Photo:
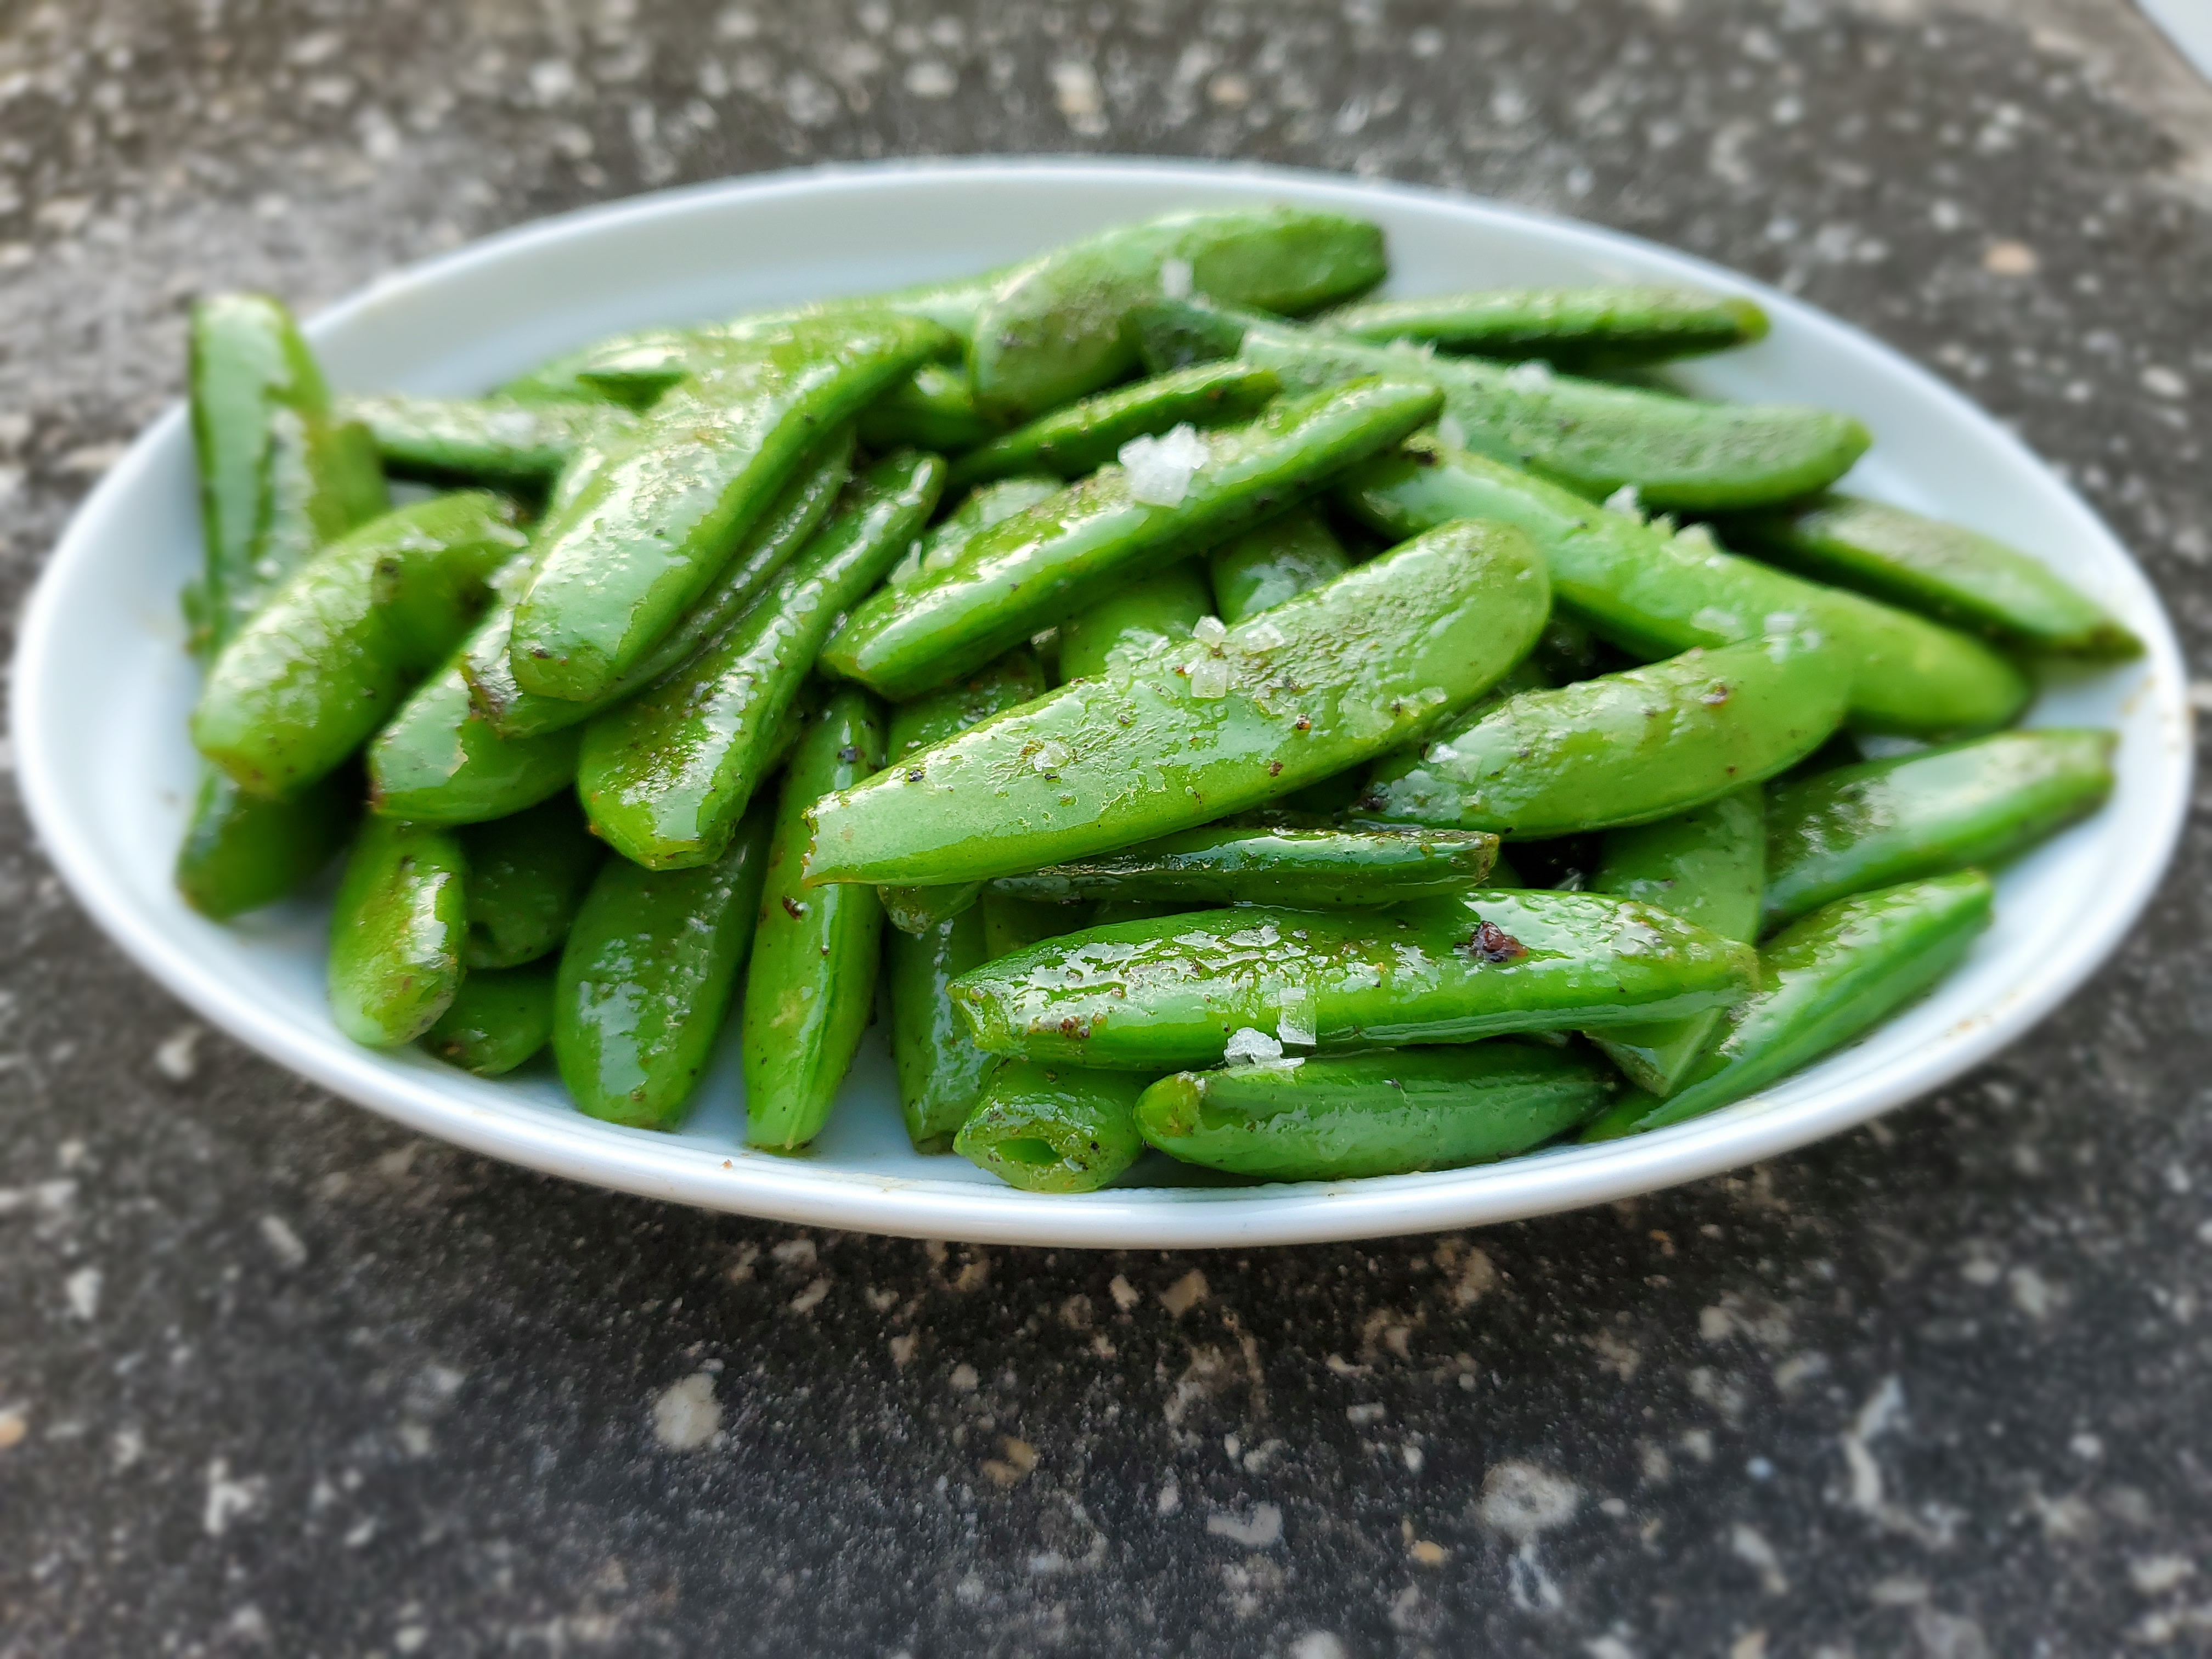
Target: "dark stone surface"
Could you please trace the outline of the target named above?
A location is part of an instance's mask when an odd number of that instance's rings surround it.
[[[1632,1204],[1456,1237],[1192,1257],[990,1250],[807,1234],[601,1194],[416,1142],[191,1025],[76,914],[9,809],[0,836],[9,951],[0,985],[0,1655],[1159,1652],[1978,1656],[2203,1650],[2212,1625],[2207,1265],[2206,832],[2197,826],[2148,923],[2099,983],[1995,1067],[1889,1121],[1760,1170]],[[670,1],[80,0],[0,6],[0,575],[9,614],[88,478],[179,385],[181,305],[204,288],[266,283],[310,308],[396,264],[505,223],[645,186],[828,157],[1062,149],[1251,156],[1463,186],[1640,231],[1784,283],[1936,366],[2063,465],[2152,568],[2200,659],[2212,641],[2203,574],[2212,536],[2212,220],[2203,192],[2207,105],[2107,0],[2039,0],[2011,20],[1882,5],[1547,0],[1547,3],[712,8]],[[712,1393],[720,1432],[690,1452],[657,1438]]]

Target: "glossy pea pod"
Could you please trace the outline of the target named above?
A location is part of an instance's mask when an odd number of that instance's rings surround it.
[[[1584,1141],[1603,1140],[1683,1121],[1758,1091],[1871,1029],[1938,983],[1963,959],[1991,918],[1995,889],[1985,874],[1966,871],[1854,896],[1810,913],[1770,941],[1760,953],[1763,988],[1725,1014],[1720,1034],[1669,1097],[1627,1097],[1583,1133]]]
[[[1606,837],[1591,889],[1650,905],[1689,921],[1724,939],[1751,942],[1758,938],[1765,861],[1765,823],[1762,787],[1754,783],[1675,817],[1613,832]],[[1634,1084],[1660,1098],[1671,1094],[1711,1041],[1722,1017],[1719,1010],[1709,1010],[1679,1019],[1598,1030],[1591,1037]]]
[[[1983,643],[1923,618],[1723,552],[1705,538],[1644,524],[1636,516],[1593,506],[1572,492],[1502,463],[1424,439],[1353,469],[1339,488],[1339,500],[1386,535],[1406,536],[1448,520],[1473,517],[1512,524],[1529,534],[1545,557],[1560,605],[1620,647],[1647,660],[1796,629],[1814,629],[1856,665],[1850,700],[1852,722],[1862,728],[1929,735],[1990,729],[2014,720],[2033,695],[2027,678]]]
[[[560,958],[555,998],[554,1054],[563,1083],[580,1109],[592,1117],[643,1128],[670,1129],[679,1124],[726,1016],[754,935],[773,815],[765,796],[740,823],[719,857],[708,865],[676,871],[652,872],[622,858],[606,859],[573,926]]]
[[[1128,581],[1159,570],[1319,487],[1356,461],[1396,442],[1435,414],[1436,394],[1425,386],[1374,379],[1272,404],[1255,422],[1196,440],[1197,459],[1178,488],[1114,466],[968,538],[947,564],[871,597],[838,631],[823,656],[825,670],[901,700],[971,671],[1042,629],[1087,608]]]
[[[345,868],[331,911],[327,993],[333,1019],[345,1035],[367,1047],[393,1048],[412,1042],[430,1029],[453,1000],[464,977],[463,946],[467,924],[465,894],[465,856],[459,840],[448,830],[372,817],[364,821]]]
[[[957,489],[986,480],[1024,473],[1048,472],[1066,479],[1077,477],[1115,459],[1124,445],[1134,439],[1167,433],[1181,424],[1208,428],[1249,420],[1281,389],[1273,372],[1237,362],[1195,365],[1090,397],[1039,417],[969,452],[953,465],[948,487]]]
[[[975,406],[973,388],[963,368],[946,364],[927,364],[878,397],[859,417],[858,432],[863,444],[878,453],[909,447],[957,456],[993,441],[1002,432],[1003,423],[982,414]]]
[[[1208,571],[1215,611],[1224,623],[1233,625],[1341,575],[1352,568],[1352,561],[1322,515],[1310,506],[1289,510],[1220,544],[1207,556]]]
[[[951,337],[932,324],[885,313],[839,312],[809,317],[741,341],[656,403],[628,440],[611,450],[539,528],[538,568],[514,615],[509,666],[522,690],[582,702],[599,698],[646,661],[690,607],[710,589],[750,526],[769,510],[823,433],[846,423],[886,386],[949,347]]]
[[[951,989],[979,1048],[1042,1061],[1156,1073],[1218,1064],[1240,1031],[1291,1048],[1326,1051],[1410,1043],[1461,1042],[1515,1031],[1586,1029],[1686,1014],[1741,1000],[1757,981],[1753,951],[1650,907],[1590,893],[1483,890],[1382,912],[1323,913],[1273,908],[1212,910],[1090,928],[969,971]]]
[[[231,639],[210,669],[191,720],[194,744],[250,793],[276,799],[293,796],[333,771],[378,729],[414,688],[455,648],[483,612],[495,574],[526,544],[510,501],[474,492],[442,496],[386,514],[337,540],[294,574],[254,617]]]
[[[991,891],[1032,900],[1161,902],[1188,908],[1236,903],[1322,909],[1358,909],[1449,895],[1480,884],[1490,874],[1498,846],[1496,836],[1450,830],[1348,830],[1231,824],[1210,825],[1103,856],[994,879]]]
[[[891,929],[887,935],[885,971],[890,988],[891,1048],[904,1125],[914,1148],[926,1154],[945,1152],[980,1095],[984,1078],[998,1061],[971,1042],[948,996],[949,986],[959,976],[989,960],[982,909],[972,903],[917,930]]]
[[[547,957],[563,943],[605,856],[605,846],[591,836],[574,797],[563,794],[506,819],[471,826],[461,836],[467,863],[465,964],[470,970],[514,968]]]
[[[1062,623],[1054,675],[1058,682],[1094,678],[1189,640],[1212,610],[1212,592],[1199,560],[1187,560],[1130,582]]]
[[[1329,312],[1315,319],[1317,326],[1378,343],[1403,339],[1453,352],[1510,360],[1540,358],[1559,367],[1616,368],[1647,364],[1721,351],[1755,343],[1769,332],[1768,319],[1751,300],[1676,288],[1618,285],[1579,288],[1505,289],[1359,302]]]
[[[1135,1109],[1136,1126],[1147,1144],[1182,1161],[1264,1181],[1334,1181],[1451,1168],[1512,1156],[1566,1133],[1604,1109],[1619,1091],[1617,1080],[1582,1054],[1509,1039],[1476,1043],[1244,1066],[1170,1075],[1146,1087]]]
[[[1036,944],[1075,932],[1089,921],[1091,906],[1079,900],[1041,900],[986,888],[977,906],[982,916],[987,959],[994,960],[1025,950]]]
[[[1512,530],[1472,523],[1445,526],[1395,549],[1334,582],[1226,631],[1221,642],[1163,653],[1092,679],[1079,680],[908,757],[901,766],[817,805],[809,880],[940,884],[1008,875],[1113,850],[1263,805],[1435,731],[1525,655],[1550,605],[1543,568],[1526,539]]]
[[[1086,1193],[1103,1188],[1124,1173],[1146,1150],[1133,1113],[1148,1080],[1139,1074],[1085,1070],[1058,1063],[1045,1065],[1018,1059],[995,1061],[983,1084],[980,1098],[953,1139],[953,1150],[1020,1190],[1048,1194]]]
[[[1815,908],[1851,893],[1972,866],[1992,866],[2021,853],[2102,806],[2113,786],[2114,733],[2093,730],[2044,729],[2014,732],[1793,779],[1772,790],[1768,799],[1768,869],[1761,926],[1768,932]]]
[[[1670,817],[1779,773],[1815,751],[1841,724],[1852,681],[1852,665],[1837,651],[1798,635],[1686,653],[1649,666],[1511,696],[1456,732],[1379,763],[1356,810],[1386,820],[1431,823],[1534,838],[1590,832]]]
[[[887,580],[890,587],[902,591],[952,565],[970,538],[1061,493],[1066,485],[1053,476],[1024,474],[976,485],[925,533],[894,569]]]
[[[390,394],[342,399],[338,411],[367,428],[387,471],[395,476],[434,483],[534,489],[549,484],[581,451],[625,436],[635,422],[628,412],[604,402],[528,403],[506,398],[473,399]]]
[[[444,1012],[418,1041],[422,1048],[443,1060],[482,1077],[497,1077],[515,1070],[542,1051],[551,1039],[556,966],[549,961],[507,969],[471,969]]]
[[[883,910],[874,890],[865,886],[805,890],[799,883],[805,839],[805,812],[817,797],[876,771],[883,763],[884,736],[880,714],[866,694],[847,690],[831,696],[787,762],[771,842],[743,1005],[743,1067],[746,1096],[746,1143],[771,1150],[793,1151],[811,1142],[823,1127],[873,1012],[875,986],[882,955]]]

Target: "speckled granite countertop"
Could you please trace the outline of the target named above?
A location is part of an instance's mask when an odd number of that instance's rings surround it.
[[[1206,1256],[975,1249],[790,1231],[601,1194],[410,1139],[197,1028],[94,934],[31,848],[11,799],[0,836],[0,1655],[891,1653],[1520,1654],[2063,1656],[2212,1647],[2212,1325],[2207,834],[2196,827],[2151,918],[2100,983],[1995,1066],[1883,1124],[1777,1164],[1640,1202],[1465,1236]],[[9,616],[74,501],[179,382],[183,304],[204,288],[262,283],[310,308],[407,259],[543,212],[668,183],[836,157],[1052,149],[1249,156],[1466,188],[1613,224],[1743,267],[1869,328],[1966,388],[2064,469],[2153,569],[2200,661],[2211,647],[2212,99],[2116,0],[1565,0],[1305,3],[702,5],[675,0],[76,0],[0,5],[0,561]]]

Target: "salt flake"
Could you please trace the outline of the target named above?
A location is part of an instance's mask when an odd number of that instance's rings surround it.
[[[1173,300],[1188,299],[1193,291],[1194,281],[1194,267],[1189,260],[1170,258],[1162,261],[1159,275],[1160,291],[1164,297]]]
[[[1281,1060],[1284,1055],[1282,1043],[1255,1028],[1249,1026],[1238,1029],[1227,1041],[1224,1049],[1224,1062],[1231,1066],[1252,1065]]]
[[[1121,447],[1117,457],[1125,470],[1131,498],[1141,502],[1170,507],[1179,506],[1186,497],[1193,477],[1209,459],[1209,450],[1193,426],[1183,422],[1161,436],[1139,436]]]
[[[1626,483],[1606,498],[1603,506],[1607,509],[1632,518],[1641,523],[1644,518],[1639,489],[1632,483]]]
[[[1508,370],[1504,377],[1505,383],[1516,392],[1538,392],[1550,390],[1555,378],[1549,364],[1540,359],[1532,359],[1518,364]]]
[[[1195,699],[1212,701],[1225,697],[1230,689],[1231,676],[1230,665],[1225,660],[1208,655],[1190,668],[1189,678],[1191,694]]]
[[[1200,642],[1210,647],[1220,644],[1227,638],[1227,627],[1218,617],[1206,616],[1200,618],[1194,625],[1191,636]]]

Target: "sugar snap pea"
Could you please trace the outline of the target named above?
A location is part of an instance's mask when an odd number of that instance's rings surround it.
[[[574,797],[563,794],[506,819],[470,826],[460,835],[467,865],[465,964],[470,970],[515,967],[546,957],[561,947],[605,855],[605,847],[591,836]]]
[[[517,1068],[540,1052],[551,1039],[556,965],[544,961],[516,969],[471,970],[451,1004],[418,1042],[437,1057],[482,1077],[501,1076]]]
[[[752,940],[773,816],[771,799],[764,795],[744,818],[713,863],[678,871],[654,872],[620,857],[606,859],[574,922],[559,961],[555,1001],[554,1055],[564,1085],[581,1109],[593,1117],[645,1128],[672,1128],[679,1122],[724,1021]]]
[[[342,399],[338,412],[367,428],[386,470],[394,476],[434,483],[471,484],[505,488],[546,485],[586,444],[605,443],[627,432],[634,422],[623,410],[605,403],[527,403],[511,398],[465,399],[392,394]]]
[[[888,933],[885,967],[890,991],[891,1048],[904,1124],[914,1148],[925,1153],[945,1152],[980,1096],[984,1077],[998,1061],[974,1046],[946,994],[952,981],[989,959],[981,909],[971,905],[915,929],[894,928]]]
[[[1060,681],[1092,678],[1187,641],[1212,609],[1212,592],[1197,561],[1187,560],[1128,583],[1063,623],[1056,668]]]
[[[1453,830],[1346,830],[1231,824],[1213,824],[1091,859],[994,878],[992,891],[1038,900],[1086,899],[1171,902],[1187,907],[1246,904],[1322,909],[1365,908],[1462,891],[1485,880],[1498,848],[1496,836]]]
[[[191,721],[195,745],[252,793],[278,799],[295,793],[343,763],[459,642],[483,610],[492,574],[526,544],[510,502],[486,494],[464,492],[390,512],[342,538],[301,567],[228,644],[211,667]]]
[[[1666,817],[1783,771],[1817,749],[1841,723],[1853,669],[1841,653],[1800,634],[1776,636],[1688,653],[1644,667],[1510,697],[1461,730],[1380,762],[1356,810],[1385,820],[1431,823],[1534,838],[1589,832]]]
[[[2114,735],[2100,730],[2021,730],[1805,776],[1776,787],[1768,800],[1768,870],[1762,926],[1769,931],[1844,895],[1959,868],[2000,863],[2100,808],[2112,791]]]
[[[1407,340],[1502,360],[1541,358],[1557,366],[1614,367],[1655,362],[1731,349],[1765,338],[1770,326],[1763,311],[1750,300],[1667,287],[1603,286],[1585,288],[1510,289],[1359,302],[1323,313],[1316,325],[1377,343]]]
[[[272,801],[248,794],[220,769],[203,764],[191,816],[173,872],[176,886],[193,908],[213,920],[226,921],[291,895],[325,866],[345,843],[360,805],[360,779],[348,770],[332,774],[286,799]]]
[[[1085,1193],[1103,1188],[1127,1170],[1145,1151],[1133,1113],[1147,1080],[1139,1074],[1084,1070],[1060,1064],[1047,1066],[1017,1059],[997,1062],[986,1079],[980,1099],[953,1139],[953,1150],[1021,1190],[1052,1194]]]
[[[1725,553],[1696,534],[1673,535],[1628,514],[1595,507],[1569,491],[1487,458],[1418,439],[1401,455],[1377,457],[1350,471],[1339,497],[1384,534],[1409,535],[1445,520],[1476,516],[1512,524],[1528,532],[1544,555],[1560,604],[1616,645],[1647,659],[1800,628],[1814,629],[1858,665],[1851,695],[1852,720],[1863,727],[1921,734],[1972,732],[2005,725],[2018,714],[2033,692],[2026,676],[1983,643],[1923,618]]]
[[[1680,1122],[1758,1091],[1870,1029],[1935,985],[1961,961],[1991,918],[1995,889],[1979,871],[1966,871],[1861,894],[1814,910],[1772,939],[1760,952],[1763,988],[1724,1014],[1721,1033],[1668,1099],[1631,1094],[1589,1127],[1581,1138],[1592,1142]]]
[[[334,1021],[350,1039],[372,1048],[392,1048],[412,1042],[432,1026],[453,1000],[463,979],[462,946],[466,927],[464,850],[451,830],[371,816],[362,825],[340,882],[331,915],[327,994]]]
[[[516,607],[508,653],[514,678],[525,691],[580,702],[598,698],[645,661],[687,610],[711,587],[748,528],[769,509],[823,432],[845,422],[890,382],[946,348],[951,337],[932,324],[886,313],[849,313],[807,319],[743,342],[665,395],[538,531],[539,560],[531,586]]]
[[[1377,913],[1325,913],[1265,908],[1206,911],[1088,929],[969,970],[951,989],[980,1048],[1044,1061],[1156,1072],[1218,1064],[1240,1030],[1288,1045],[1330,1049],[1464,1041],[1515,1031],[1584,1029],[1681,1015],[1738,1000],[1757,983],[1754,952],[1652,908],[1591,893],[1480,890]]]
[[[1061,481],[1048,474],[1013,476],[977,486],[933,526],[893,571],[888,581],[894,589],[903,589],[952,565],[970,538],[1061,493],[1065,487]]]
[[[987,958],[994,960],[1026,949],[1037,943],[1077,931],[1089,921],[1090,906],[1079,901],[1044,901],[986,888],[980,900]]]
[[[1864,592],[2018,648],[2099,658],[2130,657],[2141,653],[2142,643],[2123,623],[2035,559],[1990,537],[1882,503],[1844,495],[1827,495],[1788,509],[1730,520],[1724,532],[1757,553],[1815,579]]]
[[[1169,1076],[1147,1087],[1135,1106],[1136,1125],[1147,1144],[1181,1160],[1246,1176],[1277,1181],[1340,1180],[1455,1167],[1511,1156],[1588,1122],[1619,1091],[1616,1081],[1583,1054],[1504,1038],[1467,1044],[1243,1065]]]
[[[766,772],[771,743],[836,620],[876,585],[910,544],[938,497],[945,464],[936,456],[906,451],[879,462],[860,478],[815,539],[773,578],[749,611],[688,664],[641,696],[599,716],[586,728],[579,765],[579,790],[595,830],[618,851],[648,867],[671,870],[715,859]]]
[[[1673,818],[1613,832],[1606,836],[1591,889],[1649,904],[1687,920],[1725,939],[1749,942],[1757,939],[1764,884],[1765,830],[1762,787],[1754,783]],[[1668,1096],[1710,1043],[1722,1016],[1716,1009],[1678,1019],[1595,1031],[1592,1038],[1632,1082],[1659,1097]]]
[[[949,365],[925,364],[879,397],[859,416],[858,429],[862,443],[879,453],[907,447],[956,455],[990,442],[1000,434],[1003,425],[976,410],[972,386],[963,369]]]
[[[1182,423],[1208,428],[1249,420],[1280,390],[1280,381],[1272,371],[1235,362],[1200,364],[1103,392],[1044,415],[968,453],[953,465],[948,487],[959,489],[981,481],[1021,473],[1048,471],[1064,478],[1075,478],[1114,459],[1123,445],[1135,438],[1167,433]]]
[[[1209,576],[1217,616],[1231,626],[1340,575],[1351,568],[1352,561],[1323,516],[1309,506],[1292,508],[1223,542],[1208,555]]]
[[[1014,873],[1128,846],[1267,803],[1433,732],[1523,656],[1550,605],[1543,567],[1524,537],[1510,529],[1465,522],[1442,527],[1206,642],[1066,684],[1037,701],[988,720],[817,805],[809,880],[945,884]]]
[[[1385,272],[1382,233],[1371,223],[1333,214],[1277,206],[1194,211],[1119,228],[1047,253],[1000,281],[975,316],[969,362],[979,404],[1019,416],[1038,414],[1124,378],[1138,360],[1122,327],[1132,307],[1173,291],[1205,295],[1227,304],[1297,314],[1365,291]]]
[[[883,763],[884,738],[881,714],[866,694],[847,689],[831,695],[787,762],[773,833],[743,1003],[743,1057],[748,1145],[777,1150],[802,1147],[820,1133],[873,1012],[875,985],[882,955],[883,911],[874,890],[862,885],[805,890],[799,882],[805,839],[805,812],[814,799],[877,770]]]

